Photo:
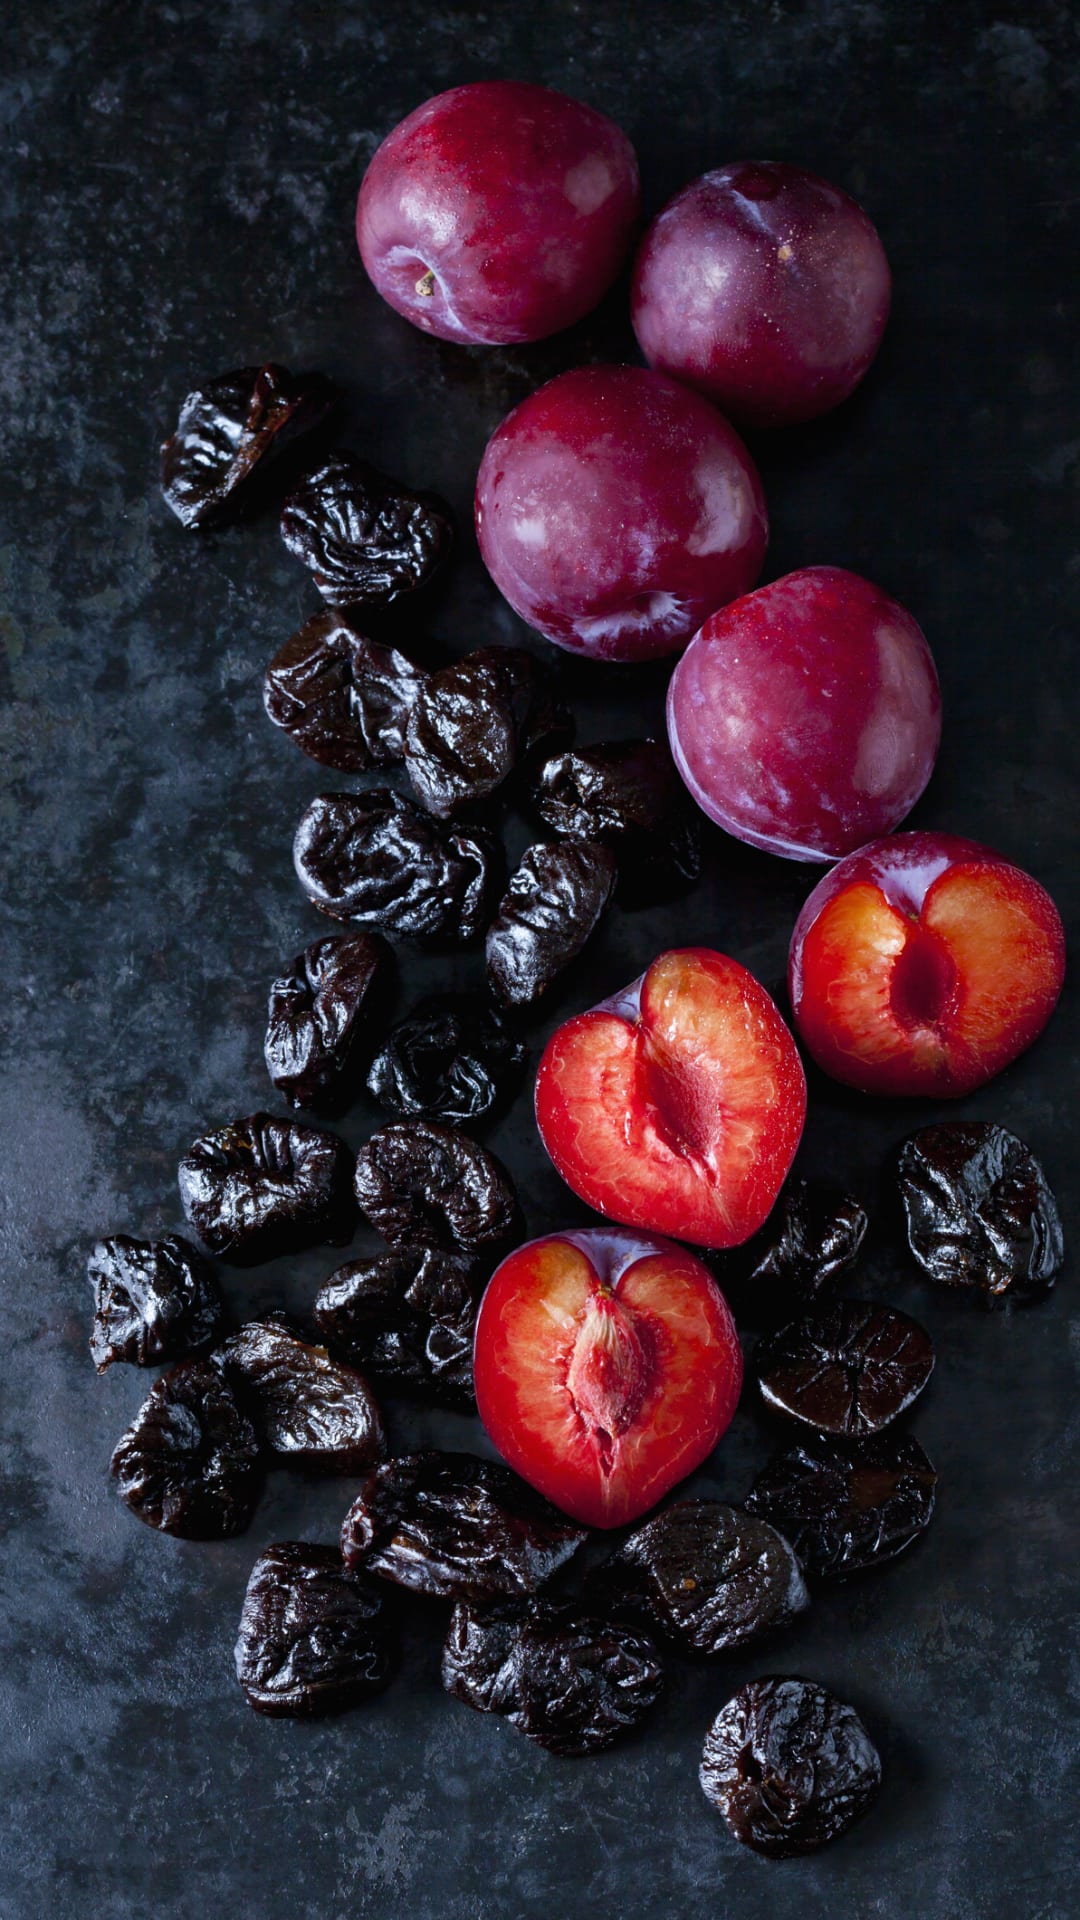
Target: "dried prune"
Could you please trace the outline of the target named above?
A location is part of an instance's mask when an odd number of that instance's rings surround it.
[[[535,1003],[586,945],[610,901],[618,872],[612,851],[597,842],[571,836],[555,844],[536,843],[525,851],[486,935],[486,957],[489,982],[508,1004],[521,1007]]]
[[[518,1221],[516,1195],[508,1174],[496,1158],[462,1133],[430,1121],[393,1122],[372,1135],[356,1157],[355,1195],[364,1214],[389,1243],[396,1247],[459,1247],[469,1251],[491,1247],[508,1238]]]
[[[927,1528],[934,1511],[937,1474],[919,1443],[911,1436],[884,1433],[849,1442],[815,1434],[771,1460],[761,1472],[745,1502],[747,1509],[771,1522],[791,1541],[807,1573],[819,1579],[841,1578],[888,1561],[908,1547]]]
[[[757,1236],[736,1252],[712,1256],[717,1275],[741,1322],[760,1327],[774,1327],[794,1318],[834,1292],[843,1274],[855,1264],[868,1227],[868,1215],[858,1200],[827,1183],[794,1179],[788,1181],[772,1214]]]
[[[256,470],[325,420],[338,400],[337,390],[319,373],[294,375],[280,365],[269,363],[227,372],[188,394],[181,408],[176,432],[161,447],[161,483],[165,501],[186,528],[199,528],[223,521],[246,505],[247,485]]]
[[[254,1428],[240,1407],[220,1366],[213,1358],[182,1361],[160,1377],[112,1454],[111,1469],[125,1503],[144,1523],[179,1537],[194,1539],[226,1538],[244,1531],[251,1517],[259,1485],[259,1444]]]
[[[797,1557],[786,1539],[768,1523],[732,1507],[707,1499],[677,1502],[644,1524],[591,1573],[589,1587],[590,1599],[612,1613],[643,1620],[685,1651],[712,1656],[743,1644],[785,1625],[810,1602]]]
[[[313,1309],[315,1322],[328,1347],[368,1374],[375,1382],[467,1412],[475,1409],[472,1368],[473,1337],[482,1270],[473,1256],[437,1248],[403,1249],[354,1261],[337,1270],[318,1292]]]
[[[459,993],[430,996],[394,1027],[372,1063],[367,1080],[368,1089],[388,1110],[403,1115],[425,1115],[452,1122],[476,1119],[489,1111],[514,1079],[526,1056],[526,1047],[487,999],[477,994]]]
[[[342,1550],[346,1564],[366,1569],[400,1585],[428,1595],[481,1601],[532,1592],[570,1558],[585,1537],[585,1530],[564,1517],[503,1465],[464,1454],[430,1450],[388,1461],[368,1474],[343,1523]]]
[[[267,1068],[274,1086],[295,1108],[319,1107],[332,1112],[345,1103],[368,1043],[368,1031],[391,955],[377,935],[361,932],[353,935],[329,936],[312,944],[293,959],[290,969],[271,984],[264,1051]]]
[[[88,1264],[88,1276],[94,1290],[95,1311],[90,1340],[91,1353],[99,1375],[117,1360],[145,1367],[198,1349],[211,1341],[222,1318],[222,1300],[214,1275],[204,1258],[181,1236],[170,1235],[152,1243],[117,1234],[97,1243]]]
[[[405,728],[410,709],[427,675],[400,651],[370,639],[343,613],[327,610],[314,616],[281,648],[268,665],[264,683],[264,703],[267,714],[311,759],[341,771],[353,772],[402,760]]]
[[[945,1122],[919,1131],[905,1143],[900,1155],[899,1176],[911,1252],[929,1276],[940,1284],[970,1289],[988,1308],[1039,1297],[1051,1289],[1065,1254],[1059,1211],[1040,1162],[1016,1135],[990,1122]]]
[[[881,1760],[855,1710],[818,1685],[795,1677],[767,1676],[745,1685],[718,1714],[706,1739],[699,1779],[707,1800],[720,1812],[734,1838],[765,1856],[780,1858],[811,1852],[840,1835],[866,1811],[878,1794],[881,1778]]]
[[[294,863],[302,886],[316,908],[333,918],[377,927],[387,932],[426,940],[466,942],[479,936],[486,922],[498,871],[498,849],[487,833],[442,825],[392,789],[375,788],[363,793],[319,795],[311,802],[300,821],[294,841]]]
[[[926,1330],[911,1317],[881,1304],[862,1300],[839,1300],[763,1337],[753,1355],[763,1398],[770,1408],[827,1433],[857,1437],[883,1429],[914,1401],[929,1380],[934,1364],[933,1346]]]
[[[331,1359],[326,1348],[306,1343],[280,1314],[247,1323],[224,1343],[220,1356],[230,1381],[268,1450],[298,1463],[332,1471],[357,1472],[385,1457],[386,1441],[381,1415],[365,1379],[352,1368]]]
[[[447,555],[452,541],[452,524],[447,506],[433,495],[415,492],[389,478],[351,452],[341,450],[305,476],[291,492],[282,509],[281,530],[286,547],[309,567],[323,598],[333,606],[383,606],[426,582]]]
[[[179,1165],[179,1186],[185,1214],[206,1248],[238,1264],[253,1264],[315,1243],[344,1244],[351,1236],[355,1215],[350,1192],[351,1156],[344,1142],[332,1134],[298,1122],[280,1119],[260,1112],[197,1139]]]
[[[511,1599],[485,1608],[459,1602],[455,1607],[443,1653],[442,1676],[446,1692],[478,1711],[501,1715],[538,1745],[565,1757],[600,1752],[641,1721],[661,1693],[665,1675],[658,1651],[646,1635],[543,1599]]]
[[[548,670],[522,648],[483,648],[431,675],[412,704],[406,731],[405,761],[414,789],[425,806],[438,817],[449,817],[494,795],[527,757],[573,735],[569,712],[555,699]]]
[[[338,1711],[384,1690],[397,1666],[397,1641],[384,1588],[345,1568],[337,1549],[292,1541],[273,1544],[262,1551],[251,1573],[243,1604],[235,1656],[237,1678],[251,1707],[265,1715],[309,1718]]]
[[[620,871],[620,895],[629,902],[641,902],[664,896],[696,881],[700,871],[700,826],[666,744],[656,739],[603,743],[554,756],[542,767],[532,799],[540,818],[557,833],[601,840],[616,852]]]

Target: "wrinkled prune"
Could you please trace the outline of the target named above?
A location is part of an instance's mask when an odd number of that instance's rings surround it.
[[[397,1645],[384,1589],[345,1568],[337,1549],[291,1541],[269,1545],[256,1560],[245,1594],[235,1652],[236,1676],[251,1707],[268,1716],[312,1717],[339,1711],[385,1689],[397,1665]]]
[[[267,669],[264,684],[264,706],[271,721],[287,733],[310,758],[338,770],[352,772],[400,761],[404,754],[404,734],[409,711],[427,675],[401,652],[371,640],[342,613],[328,610],[314,616],[277,652]]]
[[[351,452],[341,450],[303,478],[289,495],[282,510],[281,533],[287,548],[308,566],[322,595],[332,606],[383,606],[426,582],[445,558],[452,542],[452,524],[445,504],[430,494],[414,492],[386,476]]]
[[[444,826],[392,789],[374,788],[362,793],[317,795],[299,822],[294,844],[294,863],[302,886],[316,908],[333,918],[378,927],[390,933],[430,940],[467,942],[480,934],[487,919],[499,864],[496,843],[484,832]]]
[[[220,1352],[225,1371],[267,1449],[298,1463],[340,1472],[357,1472],[385,1457],[386,1441],[381,1415],[365,1379],[355,1370],[331,1359],[325,1348],[306,1343],[279,1313],[248,1323],[226,1341]]]
[[[791,1542],[808,1574],[819,1579],[842,1578],[892,1559],[912,1543],[927,1528],[934,1511],[937,1474],[919,1443],[911,1436],[883,1433],[857,1441],[844,1441],[816,1434],[772,1459],[761,1472],[745,1502],[747,1509],[774,1524]]]
[[[828,1433],[855,1437],[879,1431],[897,1417],[924,1389],[935,1364],[932,1343],[926,1330],[909,1316],[881,1304],[862,1300],[839,1300],[763,1337],[753,1355],[763,1398],[770,1408]]]
[[[473,1339],[481,1273],[474,1256],[434,1248],[404,1249],[351,1262],[334,1273],[317,1294],[312,1313],[327,1347],[358,1366],[378,1383],[464,1411],[475,1410],[472,1369]]]
[[[947,1122],[923,1129],[906,1141],[900,1155],[899,1176],[911,1252],[930,1277],[942,1285],[970,1288],[988,1308],[1035,1298],[1050,1290],[1065,1255],[1059,1211],[1041,1164],[1018,1137],[991,1122]]]
[[[737,1252],[713,1256],[716,1273],[741,1322],[760,1327],[775,1327],[798,1316],[833,1293],[844,1273],[854,1265],[868,1227],[868,1216],[858,1200],[825,1182],[792,1179],[787,1183],[774,1210],[758,1235]]]
[[[855,1710],[819,1686],[795,1677],[768,1676],[745,1685],[718,1714],[706,1739],[699,1780],[706,1798],[720,1813],[735,1839],[764,1855],[778,1859],[814,1851],[846,1830],[873,1802],[881,1785],[881,1760]]]
[[[551,757],[542,768],[532,799],[540,818],[557,833],[601,840],[616,852],[620,871],[620,895],[631,903],[659,898],[695,881],[700,873],[700,826],[666,744],[655,739],[603,743]]]
[[[786,1624],[810,1602],[797,1557],[786,1539],[769,1524],[729,1506],[708,1499],[676,1503],[640,1527],[590,1575],[590,1598],[612,1613],[642,1619],[683,1650],[711,1656],[743,1644]]]
[[[241,1409],[220,1366],[213,1359],[182,1361],[160,1377],[112,1454],[111,1468],[126,1506],[146,1524],[179,1537],[194,1539],[226,1538],[244,1531],[251,1517],[259,1484],[259,1445],[255,1430]]]
[[[388,1461],[368,1474],[343,1523],[342,1550],[347,1565],[364,1568],[400,1585],[428,1595],[481,1601],[532,1592],[570,1558],[585,1537],[585,1529],[566,1519],[506,1467],[468,1454],[427,1451]]]
[[[376,1132],[358,1152],[355,1181],[356,1199],[368,1219],[393,1247],[459,1247],[469,1251],[493,1246],[509,1237],[517,1222],[517,1201],[511,1179],[497,1159],[466,1136],[430,1121],[394,1122]]]
[[[88,1264],[88,1276],[94,1290],[95,1310],[90,1340],[91,1352],[99,1375],[117,1360],[145,1367],[198,1349],[211,1341],[222,1318],[222,1300],[214,1275],[204,1258],[183,1238],[173,1234],[151,1243],[120,1234],[98,1242]]]
[[[314,943],[293,959],[290,970],[271,984],[264,1051],[267,1068],[274,1086],[295,1108],[319,1107],[332,1112],[344,1104],[365,1051],[371,1012],[391,959],[385,945],[376,935],[360,932],[354,935],[329,936]]]
[[[507,1025],[494,1006],[478,994],[459,993],[430,996],[392,1030],[373,1062],[366,1082],[370,1091],[388,1110],[403,1115],[425,1115],[451,1122],[473,1120],[489,1112],[516,1075],[526,1056],[525,1044]]]
[[[442,1659],[442,1681],[448,1693],[476,1710],[505,1717],[527,1737],[553,1753],[570,1757],[602,1751],[643,1718],[661,1693],[665,1676],[658,1650],[645,1635],[551,1602],[531,1598],[505,1601],[483,1608],[459,1602],[453,1613]]]
[[[351,1237],[354,1215],[349,1188],[352,1160],[346,1144],[331,1133],[260,1112],[197,1139],[179,1165],[179,1187],[185,1214],[204,1245],[215,1254],[239,1264],[254,1264],[316,1243],[343,1244]]]
[[[449,817],[494,795],[528,756],[572,736],[572,724],[567,710],[555,699],[548,671],[523,648],[484,648],[430,675],[411,707],[406,732],[405,761],[414,789],[425,806],[439,817]]]
[[[248,483],[257,468],[324,421],[338,401],[337,389],[320,373],[293,375],[281,365],[271,363],[227,372],[188,394],[181,408],[176,432],[161,447],[161,483],[165,501],[187,529],[217,524],[243,508]]]
[[[507,1004],[527,1007],[538,1000],[587,943],[610,901],[618,874],[615,858],[609,849],[596,842],[570,836],[555,844],[537,843],[526,850],[497,911],[485,941],[488,979]]]

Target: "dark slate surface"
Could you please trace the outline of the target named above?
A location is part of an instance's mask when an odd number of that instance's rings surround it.
[[[174,1920],[208,1911],[267,1920],[379,1915],[499,1920],[563,1914],[973,1920],[994,1911],[1057,1920],[1076,1913],[1078,1423],[1073,1283],[1016,1317],[985,1317],[919,1284],[881,1203],[861,1282],[927,1319],[939,1369],[912,1422],[943,1475],[939,1515],[923,1546],[883,1575],[825,1597],[780,1647],[677,1677],[656,1722],[628,1747],[587,1763],[556,1762],[440,1695],[437,1614],[411,1613],[403,1677],[372,1707],[318,1728],[261,1722],[246,1709],[231,1676],[231,1645],[248,1568],[263,1542],[297,1533],[332,1539],[349,1490],[275,1473],[248,1538],[210,1547],[159,1539],[122,1511],[105,1478],[110,1449],[147,1387],[130,1368],[96,1380],[87,1353],[86,1251],[100,1232],[177,1227],[176,1161],[197,1130],[266,1101],[260,1030],[272,970],[317,930],[290,872],[291,828],[321,777],[262,716],[260,670],[316,599],[268,520],[205,539],[184,536],[155,493],[156,443],[194,377],[265,356],[324,367],[349,387],[351,441],[413,482],[443,489],[466,525],[472,477],[487,433],[536,380],[580,359],[630,354],[623,297],[573,335],[530,350],[461,351],[421,338],[378,303],[355,258],[351,212],[360,171],[383,133],[428,93],[470,77],[515,74],[562,86],[612,112],[639,143],[649,210],[705,165],[754,154],[808,162],[861,197],[879,223],[897,273],[896,311],[879,364],[859,398],[831,423],[758,447],[775,524],[768,573],[825,560],[864,570],[914,609],[938,654],[947,712],[942,762],[915,820],[982,838],[1034,869],[1068,913],[1076,907],[1075,586],[1075,41],[1064,4],[937,8],[920,0],[660,6],[552,1],[473,10],[398,0],[315,8],[280,0],[190,0],[150,7],[28,2],[0,65],[4,122],[2,408],[5,683],[2,838],[10,873],[2,1101],[3,1280],[0,1912],[6,1920]],[[774,1868],[738,1851],[699,1795],[695,1771],[706,1724],[737,1683],[778,1664],[828,1683],[857,1704],[882,1744],[887,1779],[879,1809],[830,1853]],[[713,833],[702,888],[670,909],[613,917],[562,1010],[591,1003],[674,940],[715,942],[774,983],[810,871],[748,854]],[[1068,996],[1044,1042],[961,1111],[1004,1119],[1042,1153],[1074,1229],[1076,998]],[[865,1104],[816,1079],[800,1166],[839,1174],[879,1203],[886,1153],[933,1110]],[[468,539],[424,632],[450,651],[519,637]],[[571,669],[584,737],[659,724],[663,675]],[[539,1152],[525,1096],[490,1136],[522,1180],[533,1232],[583,1217]],[[335,1257],[321,1253],[226,1280],[232,1307],[303,1306]],[[771,1446],[767,1427],[746,1409],[698,1485],[738,1498]],[[393,1407],[394,1436],[474,1444],[471,1423]],[[405,959],[405,991],[478,977],[473,955],[448,963]],[[361,1104],[345,1129],[358,1142],[376,1117]]]

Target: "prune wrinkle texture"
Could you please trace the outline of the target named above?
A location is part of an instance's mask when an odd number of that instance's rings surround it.
[[[361,932],[351,935],[334,935],[315,942],[294,958],[288,971],[271,984],[264,1052],[268,1072],[275,1087],[295,1108],[313,1107],[335,1112],[345,1103],[369,1043],[369,1028],[390,968],[390,951],[377,935]]]
[[[338,1549],[292,1541],[272,1544],[259,1555],[247,1584],[235,1653],[236,1676],[251,1708],[267,1716],[311,1718],[350,1707],[386,1688],[397,1665],[397,1647],[386,1590],[344,1567]]]
[[[766,1676],[743,1687],[722,1709],[707,1735],[699,1776],[704,1795],[723,1817],[732,1837],[767,1857],[782,1858],[811,1852],[843,1833],[872,1804],[880,1787],[882,1763],[856,1711],[820,1686],[796,1677]]]
[[[367,1080],[369,1091],[390,1111],[403,1116],[424,1115],[451,1122],[475,1120],[489,1111],[517,1077],[527,1049],[490,1002],[478,993],[434,995],[423,1001],[393,1029],[373,1061]]]
[[[305,1342],[279,1314],[245,1324],[221,1348],[221,1362],[242,1403],[249,1412],[264,1444],[274,1453],[301,1464],[343,1472],[359,1472],[385,1456],[386,1440],[381,1414],[365,1379],[355,1369],[330,1358],[326,1348]]]
[[[970,1289],[985,1306],[996,1307],[1043,1296],[1053,1285],[1064,1258],[1064,1239],[1056,1201],[1040,1162],[1017,1136],[991,1122],[946,1122],[920,1130],[905,1143],[900,1153],[899,1178],[910,1249],[924,1271],[942,1285]]]
[[[406,731],[405,758],[411,782],[420,801],[435,815],[446,819],[495,795],[525,758],[572,736],[573,727],[567,710],[555,699],[549,672],[523,648],[483,648],[429,676],[412,704]]]
[[[259,1485],[259,1445],[255,1430],[241,1409],[220,1366],[211,1358],[182,1361],[160,1377],[113,1453],[111,1467],[122,1500],[140,1520],[162,1531],[188,1539],[221,1539],[244,1532],[251,1517]]]
[[[556,843],[537,843],[526,850],[498,908],[485,942],[489,983],[507,1005],[526,1008],[539,1000],[586,945],[611,900],[617,875],[615,856],[601,844],[574,836]]]
[[[431,1121],[391,1122],[369,1138],[357,1156],[355,1181],[356,1201],[373,1226],[394,1247],[434,1246],[472,1251],[495,1246],[509,1238],[518,1221],[517,1199],[508,1174],[495,1157],[463,1134]]]
[[[764,1402],[773,1410],[825,1432],[852,1437],[877,1432],[898,1416],[923,1390],[934,1367],[934,1354],[929,1335],[917,1321],[887,1306],[864,1300],[840,1300],[766,1335],[755,1350],[754,1361]]]
[[[664,1683],[664,1669],[656,1648],[645,1635],[609,1621],[579,1613],[572,1607],[534,1598],[508,1601],[484,1608],[459,1602],[455,1608],[443,1653],[442,1676],[446,1692],[478,1711],[499,1714],[546,1750],[566,1757],[601,1751],[640,1721],[657,1699]]]
[[[239,1264],[254,1264],[316,1243],[343,1244],[351,1237],[355,1216],[349,1188],[353,1156],[339,1137],[296,1121],[282,1120],[260,1112],[197,1139],[179,1166],[179,1186],[185,1214],[204,1245],[215,1254]]]
[[[620,895],[630,905],[664,897],[697,880],[700,872],[700,825],[665,741],[649,739],[599,744],[557,754],[544,763],[531,795],[537,815],[558,834],[598,840],[610,846],[619,860]]]
[[[389,934],[451,944],[473,940],[484,930],[494,893],[500,856],[494,839],[479,829],[454,828],[436,821],[404,796],[388,788],[374,788],[362,793],[317,795],[301,818],[294,841],[294,862],[300,883],[318,910],[335,919],[376,927]]]
[[[342,1550],[347,1565],[362,1567],[400,1585],[431,1596],[483,1600],[532,1592],[570,1558],[585,1537],[585,1529],[567,1520],[504,1466],[465,1454],[427,1451],[391,1460],[368,1474],[343,1523]]]
[[[868,1215],[858,1200],[825,1182],[790,1179],[769,1218],[755,1239],[737,1252],[713,1256],[717,1277],[735,1306],[741,1323],[762,1327],[776,1327],[834,1293],[843,1275],[855,1264],[868,1227]]]
[[[117,1234],[97,1243],[88,1263],[88,1276],[94,1291],[94,1315],[90,1338],[91,1353],[99,1375],[117,1360],[146,1367],[196,1350],[212,1341],[222,1318],[222,1298],[212,1271],[202,1256],[182,1236],[170,1235],[152,1243]]]
[[[934,1511],[937,1473],[914,1437],[888,1432],[849,1442],[815,1434],[775,1457],[763,1468],[745,1502],[747,1510],[768,1520],[790,1540],[809,1577],[822,1580],[843,1578],[891,1560],[912,1544],[928,1526]]]
[[[333,1273],[316,1296],[312,1316],[327,1347],[368,1374],[378,1384],[464,1411],[475,1409],[472,1368],[473,1336],[482,1270],[473,1256],[437,1248],[397,1250],[351,1262]]]
[[[797,1557],[789,1543],[772,1525],[730,1506],[707,1500],[677,1502],[638,1529],[591,1574],[589,1600],[614,1616],[641,1619],[684,1652],[716,1656],[785,1625],[810,1603]]]
[[[263,468],[288,445],[323,423],[338,402],[337,389],[320,373],[293,375],[281,365],[268,364],[231,371],[190,392],[181,409],[176,431],[161,447],[161,483],[165,501],[186,528],[201,528],[224,521],[244,510],[254,490],[248,485],[257,468]]]
[[[340,451],[307,475],[289,495],[282,510],[281,529],[286,548],[310,567],[315,583],[326,601],[336,607],[360,606],[381,607],[424,584],[446,557],[452,541],[452,524],[447,506],[430,494],[414,492],[385,476],[350,452]]]
[[[267,668],[264,683],[264,705],[269,718],[313,760],[341,771],[354,772],[402,761],[408,714],[427,676],[401,651],[368,638],[343,612],[327,610],[314,616],[278,651]]]

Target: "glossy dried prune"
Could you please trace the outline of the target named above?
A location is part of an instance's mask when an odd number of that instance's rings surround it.
[[[160,1377],[112,1455],[111,1468],[126,1506],[146,1524],[179,1537],[194,1539],[226,1538],[244,1531],[250,1520],[259,1485],[259,1445],[255,1430],[241,1409],[221,1367],[212,1359],[182,1361]]]
[[[486,923],[500,860],[495,842],[484,832],[444,826],[392,789],[374,788],[363,793],[318,795],[301,818],[294,841],[294,863],[302,886],[316,908],[333,918],[377,927],[389,933],[426,940],[466,942],[478,936]]]
[[[326,610],[312,618],[273,656],[264,679],[264,706],[271,721],[287,733],[309,758],[338,770],[353,772],[402,760],[408,713],[427,675],[401,652],[368,638],[344,613]]]
[[[447,555],[452,541],[452,525],[447,506],[433,495],[415,492],[389,478],[352,453],[342,449],[301,480],[284,502],[280,527],[286,547],[309,567],[322,596],[333,606],[384,606],[427,581]]]
[[[827,1433],[857,1437],[883,1429],[914,1401],[929,1380],[934,1364],[933,1346],[926,1330],[911,1317],[881,1304],[862,1300],[839,1300],[763,1337],[753,1355],[763,1398],[770,1408]]]
[[[94,1290],[95,1310],[90,1339],[91,1353],[99,1375],[117,1360],[145,1367],[196,1350],[211,1341],[222,1318],[222,1300],[214,1275],[204,1258],[181,1236],[170,1235],[152,1243],[117,1234],[97,1243],[88,1263],[88,1276]]]
[[[585,1529],[566,1519],[503,1465],[464,1454],[429,1450],[386,1462],[368,1474],[343,1523],[342,1550],[347,1565],[364,1568],[400,1585],[428,1595],[480,1601],[532,1592],[570,1558],[585,1537]]]
[[[586,944],[611,900],[618,872],[612,851],[596,842],[571,836],[555,844],[537,843],[526,850],[497,910],[485,941],[489,983],[509,1005],[521,1007],[537,1002]]]
[[[434,995],[423,1001],[393,1029],[371,1065],[367,1080],[368,1089],[388,1110],[403,1115],[425,1115],[451,1122],[474,1120],[488,1112],[515,1078],[526,1056],[526,1047],[487,999],[474,993]]]
[[[473,1256],[435,1248],[399,1250],[354,1261],[334,1272],[317,1295],[312,1313],[326,1346],[363,1370],[378,1383],[464,1411],[475,1410],[472,1367],[473,1340],[481,1271]]]
[[[230,1381],[268,1450],[298,1463],[332,1471],[357,1472],[385,1457],[386,1441],[381,1414],[365,1379],[355,1370],[331,1359],[325,1348],[306,1343],[281,1315],[247,1323],[221,1348],[221,1358]]]
[[[855,1710],[819,1686],[795,1677],[768,1676],[745,1685],[720,1712],[707,1735],[699,1779],[707,1800],[720,1812],[734,1838],[767,1857],[782,1858],[812,1852],[840,1834],[865,1812],[876,1797],[881,1783],[881,1760]]]
[[[438,817],[449,817],[494,795],[528,756],[573,735],[569,713],[555,698],[547,669],[522,648],[488,648],[479,650],[431,675],[412,704],[406,731],[405,761],[414,789],[425,806]]]
[[[501,1243],[510,1235],[518,1221],[516,1197],[510,1177],[496,1158],[463,1134],[430,1121],[393,1122],[372,1135],[356,1156],[355,1197],[369,1221],[393,1247],[458,1247],[471,1251]]]
[[[698,820],[665,742],[650,740],[607,742],[552,757],[542,768],[532,799],[540,818],[557,833],[599,840],[611,847],[619,860],[621,896],[632,903],[661,897],[697,880],[700,870],[700,832]]]
[[[601,1752],[640,1721],[659,1697],[666,1676],[657,1649],[645,1635],[577,1611],[572,1607],[532,1598],[506,1601],[484,1608],[459,1602],[454,1610],[442,1657],[442,1681],[448,1693],[478,1711],[499,1714],[540,1746],[565,1757]]]
[[[367,1047],[372,1010],[389,964],[389,951],[377,935],[363,933],[329,936],[307,947],[271,986],[264,1052],[267,1068],[274,1086],[295,1108],[320,1107],[330,1112],[343,1105]]]
[[[810,1603],[798,1560],[788,1541],[768,1523],[729,1506],[708,1499],[676,1503],[640,1527],[590,1575],[589,1598],[612,1613],[642,1619],[685,1652],[715,1656],[785,1625]]]
[[[316,1243],[343,1244],[351,1237],[355,1215],[350,1193],[351,1155],[344,1142],[334,1135],[299,1122],[279,1119],[260,1112],[197,1139],[179,1165],[179,1187],[185,1214],[204,1245],[215,1254],[239,1264],[254,1264]]]
[[[819,1579],[843,1578],[894,1558],[917,1539],[929,1524],[934,1511],[937,1474],[919,1443],[911,1436],[883,1433],[857,1441],[844,1441],[816,1434],[772,1459],[761,1472],[745,1502],[747,1510],[768,1520],[790,1540],[808,1574]]]
[[[181,408],[176,431],[161,447],[161,483],[165,501],[187,529],[219,523],[243,508],[249,480],[257,469],[324,421],[338,401],[337,391],[326,377],[318,373],[294,375],[280,365],[271,363],[227,372],[188,394]]]
[[[858,1200],[827,1183],[795,1179],[789,1180],[765,1226],[753,1240],[733,1253],[714,1256],[715,1271],[742,1324],[773,1328],[794,1318],[834,1292],[842,1276],[855,1264],[868,1227],[868,1215]]]
[[[252,1709],[269,1716],[310,1718],[344,1709],[385,1689],[397,1666],[397,1644],[385,1590],[344,1567],[337,1549],[292,1541],[273,1544],[260,1553],[247,1585],[235,1651],[236,1676]]]
[[[911,1252],[930,1277],[945,1286],[969,1288],[988,1308],[1035,1298],[1049,1291],[1065,1257],[1059,1210],[1040,1163],[1018,1136],[990,1122],[946,1122],[920,1130],[905,1143],[900,1155],[899,1176]]]

